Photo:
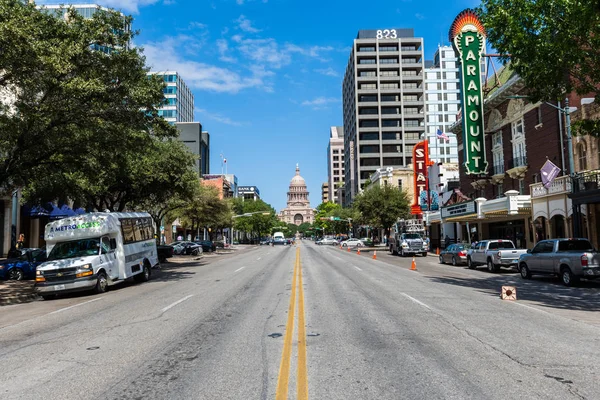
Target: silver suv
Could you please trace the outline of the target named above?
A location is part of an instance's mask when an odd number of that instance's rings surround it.
[[[560,276],[562,283],[566,286],[570,286],[577,283],[580,278],[593,279],[600,278],[600,254],[596,251],[588,240],[584,238],[576,239],[557,239],[543,240],[537,243],[533,249],[520,256],[518,266],[519,271],[523,279],[529,279],[532,275],[541,274],[551,274]]]

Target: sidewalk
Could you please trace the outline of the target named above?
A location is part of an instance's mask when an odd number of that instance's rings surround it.
[[[35,282],[32,280],[26,280],[22,281],[0,281],[0,306],[30,302],[38,299],[38,297],[34,290],[34,286]]]

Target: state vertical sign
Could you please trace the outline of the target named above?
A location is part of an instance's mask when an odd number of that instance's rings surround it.
[[[422,208],[420,204],[421,200],[421,193],[423,192],[428,193],[428,167],[433,164],[429,161],[428,146],[428,141],[424,140],[416,144],[413,149],[413,160],[414,182],[414,197],[413,195],[414,202],[411,208],[411,214],[417,215],[422,214]],[[427,197],[426,195],[424,202],[427,202]]]
[[[464,164],[467,174],[475,175],[486,174],[488,166],[485,150],[483,101],[481,61],[485,48],[485,30],[474,10],[466,9],[457,16],[450,29],[449,37],[459,57],[461,76],[461,95],[464,156]]]

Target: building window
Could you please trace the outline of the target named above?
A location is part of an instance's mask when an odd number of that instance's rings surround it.
[[[399,101],[399,96],[395,95],[381,95],[381,102],[395,102]],[[406,100],[406,99],[407,98],[403,99]]]
[[[359,98],[359,102],[377,102],[377,96],[375,95],[360,95]],[[383,102],[383,99],[382,100]]]
[[[398,83],[381,83],[381,89],[398,89]]]
[[[401,191],[403,187],[402,186],[402,179],[398,179],[398,187]]]
[[[524,122],[523,118],[521,118],[511,124],[512,136],[513,162],[513,167],[523,166],[527,165],[526,154],[526,147],[524,131]]]
[[[519,182],[519,193],[520,195],[524,195],[525,193],[525,183],[524,179],[520,179]]]
[[[359,115],[374,115],[378,114],[378,109],[376,108],[360,108],[359,111]]]
[[[376,60],[374,59],[359,59],[358,62],[358,64],[376,64]]]
[[[360,71],[359,76],[364,77],[376,77],[376,71]]]
[[[587,154],[585,142],[582,142],[577,145],[578,158],[579,162],[579,170],[582,171],[587,170]]]
[[[398,51],[398,47],[394,46],[379,46],[379,51],[383,52],[388,51]]]
[[[375,52],[375,47],[365,46],[361,47],[358,47],[358,52]]]
[[[398,63],[398,59],[394,58],[380,58],[380,64],[396,64]]]
[[[382,107],[381,112],[382,116],[384,114],[400,114],[400,108],[398,107]]]
[[[501,182],[497,184],[497,198],[499,198],[503,197],[503,183]]]
[[[394,77],[398,76],[398,71],[396,70],[389,71],[388,69],[387,71],[383,70],[385,71],[380,71],[380,76],[383,77]]]
[[[364,83],[359,85],[359,89],[377,89],[377,84],[375,83]]]

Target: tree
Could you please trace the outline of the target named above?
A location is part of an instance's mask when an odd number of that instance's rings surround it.
[[[163,99],[163,83],[159,78],[148,77],[141,49],[129,45],[136,34],[129,29],[132,19],[114,11],[98,12],[90,19],[84,18],[71,9],[66,19],[38,10],[34,5],[15,0],[0,0],[0,84],[2,100],[0,111],[0,187],[9,189],[31,185],[29,193],[34,193],[32,182],[42,181],[40,185],[59,193],[73,192],[85,185],[92,185],[91,191],[102,191],[104,175],[122,167],[123,162],[137,159],[147,150],[157,146],[152,137],[162,139],[177,136],[177,130],[157,115],[157,107]],[[93,51],[94,44],[113,49],[107,52]],[[137,178],[143,174],[143,166],[140,162]]]
[[[271,233],[272,227],[276,226],[278,221],[276,217],[275,209],[269,204],[260,199],[253,201],[245,200],[241,198],[237,198],[233,200],[233,209],[238,217],[234,219],[234,227],[236,230],[250,234],[250,238],[266,236]],[[244,214],[253,214],[246,216],[240,216]],[[268,214],[263,216],[263,212]]]
[[[524,81],[532,99],[546,101],[564,99],[565,95],[574,91],[581,95],[592,94],[599,100],[598,86],[600,80],[600,14],[597,1],[539,0],[483,0],[478,12],[486,29],[489,42],[502,55],[501,60],[506,63],[509,59],[512,67]],[[580,126],[588,133],[598,135],[599,130],[593,129],[598,123],[594,120]]]
[[[381,228],[387,230],[400,218],[407,218],[409,214],[409,200],[406,192],[396,187],[375,185],[358,195],[355,199],[353,206],[361,215],[363,222],[377,228]]]

